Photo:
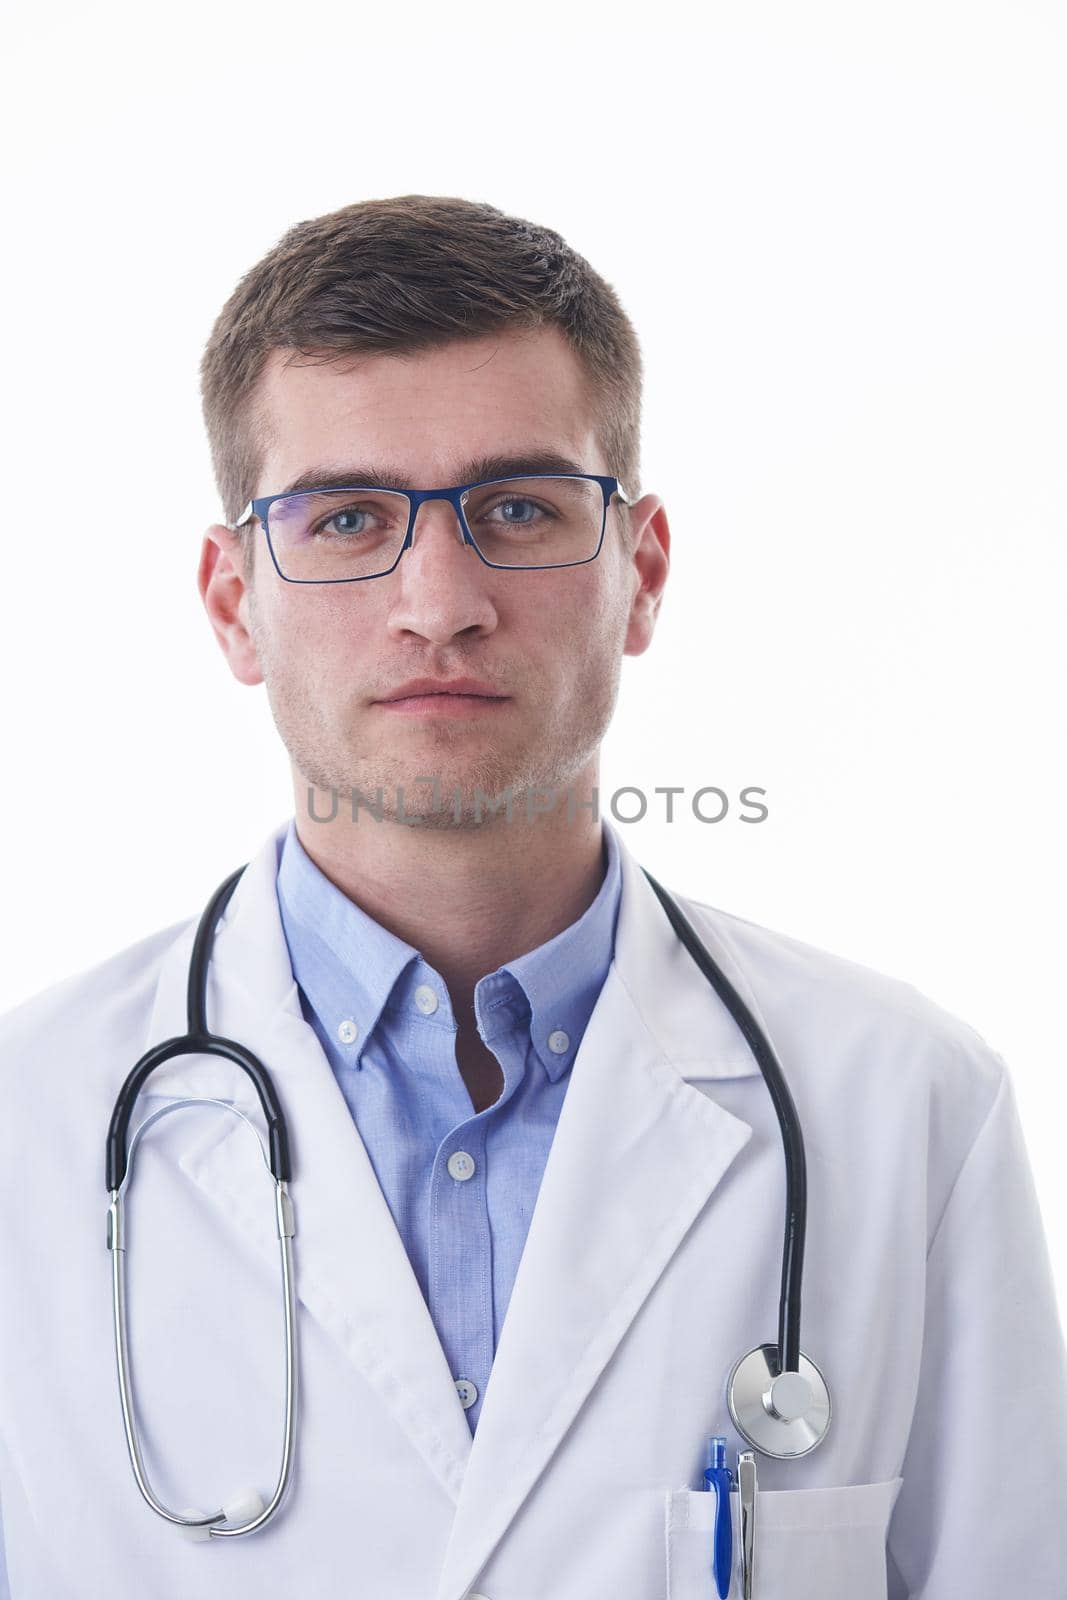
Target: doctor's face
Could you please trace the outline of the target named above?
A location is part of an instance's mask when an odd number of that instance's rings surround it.
[[[236,536],[218,524],[208,531],[201,560],[200,587],[217,635],[239,682],[265,683],[274,719],[290,755],[299,804],[308,785],[337,793],[345,811],[353,788],[389,817],[418,815],[427,826],[475,826],[475,798],[536,787],[583,792],[597,779],[597,750],[614,709],[623,654],[640,654],[649,644],[667,568],[668,528],[660,500],[646,495],[632,511],[613,500],[599,557],[587,564],[548,570],[495,569],[459,539],[457,516],[446,500],[422,504],[412,543],[393,572],[360,583],[288,584],[275,571],[261,526],[254,524],[251,572],[243,574]],[[256,494],[279,493],[300,475],[343,471],[349,484],[365,482],[367,471],[392,473],[417,489],[468,482],[476,459],[553,451],[587,473],[610,472],[596,445],[591,408],[576,357],[556,329],[459,341],[418,355],[344,357],[328,364],[286,364],[290,351],[274,351],[259,392],[270,435]],[[417,709],[387,702],[413,678],[475,678],[498,698]],[[633,518],[632,550],[623,542],[624,517]],[[439,779],[439,799],[425,780]]]

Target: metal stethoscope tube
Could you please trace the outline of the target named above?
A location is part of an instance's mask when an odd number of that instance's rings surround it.
[[[259,1059],[237,1043],[211,1034],[206,1025],[206,989],[213,930],[244,868],[238,869],[219,887],[201,917],[194,944],[187,993],[187,1034],[162,1042],[144,1055],[130,1072],[115,1103],[107,1138],[107,1184],[110,1196],[107,1241],[112,1260],[112,1294],[117,1370],[125,1435],[135,1480],[147,1504],[164,1519],[182,1528],[206,1530],[208,1536],[233,1537],[251,1533],[263,1526],[280,1506],[291,1482],[297,1409],[297,1344],[292,1242],[296,1227],[288,1186],[290,1175],[288,1129],[271,1079]],[[214,1105],[239,1117],[252,1130],[274,1183],[275,1215],[280,1250],[285,1334],[285,1410],[282,1460],[273,1494],[265,1506],[255,1494],[242,1507],[246,1518],[229,1526],[218,1525],[228,1517],[226,1509],[204,1516],[177,1513],[163,1505],[150,1486],[137,1433],[127,1335],[123,1195],[137,1144],[148,1127],[162,1116],[189,1105]],[[185,1054],[216,1054],[233,1061],[245,1071],[255,1086],[268,1127],[269,1153],[251,1121],[228,1102],[196,1098],[174,1100],[146,1118],[128,1140],[129,1126],[136,1098],[152,1071],[170,1058]]]

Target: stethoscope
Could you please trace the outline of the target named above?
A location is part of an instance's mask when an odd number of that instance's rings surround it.
[[[235,1041],[210,1033],[206,1021],[207,976],[215,927],[245,867],[239,868],[219,886],[201,916],[193,945],[187,985],[187,1034],[160,1042],[144,1054],[127,1076],[116,1101],[107,1136],[108,1246],[112,1262],[112,1294],[117,1367],[124,1428],[133,1473],[142,1496],[156,1513],[194,1538],[235,1537],[259,1530],[280,1507],[291,1482],[297,1404],[296,1325],[292,1251],[295,1222],[288,1186],[291,1175],[287,1124],[272,1081],[258,1057]],[[272,1178],[283,1287],[286,1365],[284,1441],[276,1485],[267,1503],[254,1491],[244,1491],[211,1515],[170,1510],[150,1486],[138,1438],[132,1392],[126,1313],[125,1244],[123,1201],[136,1147],[145,1130],[162,1116],[191,1105],[214,1105],[234,1114],[252,1130]],[[822,1373],[800,1350],[800,1306],[806,1219],[806,1166],[802,1135],[795,1107],[772,1046],[742,999],[711,957],[677,903],[646,869],[642,869],[680,940],[734,1018],[762,1072],[781,1126],[786,1172],[786,1217],[777,1344],[761,1344],[734,1363],[725,1386],[728,1408],[737,1433],[760,1453],[783,1460],[805,1455],[824,1440],[831,1418],[830,1394]],[[240,1067],[252,1081],[265,1117],[268,1139],[266,1147],[254,1124],[228,1101],[192,1097],[172,1101],[146,1118],[128,1139],[134,1103],[150,1074],[170,1058],[187,1054],[220,1055]]]

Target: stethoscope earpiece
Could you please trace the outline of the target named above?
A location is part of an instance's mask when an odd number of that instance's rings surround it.
[[[818,1367],[801,1353],[798,1371],[779,1371],[777,1345],[765,1343],[739,1359],[727,1379],[727,1403],[735,1429],[747,1443],[764,1454],[784,1460],[804,1455],[820,1445],[829,1428],[832,1412],[829,1389]]]
[[[200,1510],[190,1509],[180,1514],[190,1522],[178,1525],[177,1530],[180,1536],[188,1542],[208,1542],[212,1534],[212,1524],[227,1522],[231,1532],[238,1531],[243,1525],[259,1518],[264,1510],[264,1501],[257,1490],[249,1488],[235,1492],[219,1512],[213,1516],[207,1517]]]

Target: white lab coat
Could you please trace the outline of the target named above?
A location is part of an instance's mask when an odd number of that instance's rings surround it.
[[[198,914],[33,998],[0,1020],[0,1287],[0,1495],[13,1600],[464,1600],[710,1600],[711,1496],[698,1491],[706,1434],[720,1431],[737,1450],[723,1391],[733,1361],[776,1333],[784,1207],[782,1148],[768,1092],[739,1031],[674,934],[622,836],[623,888],[614,960],[578,1052],[473,1441],[434,1328],[350,1114],[297,997],[274,890],[279,827],[252,860],[217,932],[208,1024],[256,1050],[273,1074],[292,1127],[301,1390],[295,1486],[268,1528],[245,1539],[190,1544],[143,1505],[127,1462],[114,1367],[104,1176],[105,1133],[119,1083],[149,1045],[183,1031],[187,966]],[[834,1419],[821,1447],[792,1463],[758,1456],[757,1600],[1062,1600],[1067,1582],[1067,1362],[1036,1199],[1005,1063],[969,1027],[902,983],[681,895],[681,904],[775,1042],[803,1124],[810,1192],[801,1343],[830,1382]],[[249,1131],[228,1113],[200,1108],[164,1117],[140,1145],[128,1209],[131,1349],[148,1472],[168,1504],[207,1511],[246,1483],[270,1492],[281,1448],[283,1386],[281,1297],[270,1183]],[[196,1056],[162,1068],[140,1108],[146,1113],[175,1093],[225,1096],[255,1115],[248,1085],[228,1063]]]

